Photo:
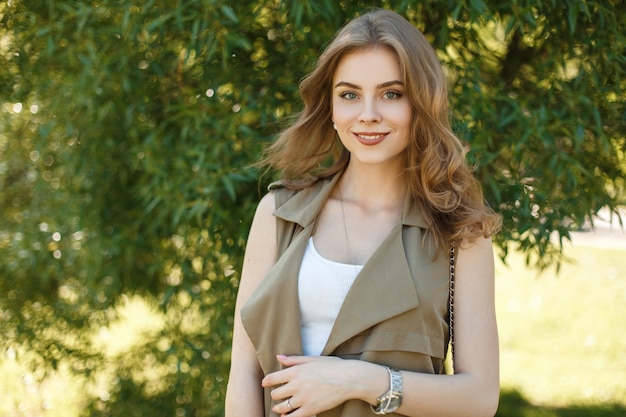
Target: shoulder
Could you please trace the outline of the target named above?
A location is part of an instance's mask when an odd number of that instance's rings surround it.
[[[464,300],[473,300],[471,304],[477,303],[483,305],[482,309],[493,302],[493,297],[495,281],[495,266],[492,239],[482,237],[469,242],[462,244],[456,254],[456,287],[458,291],[458,295]]]
[[[261,217],[267,219],[273,217],[273,213],[276,209],[277,206],[276,201],[275,191],[270,191],[264,195],[259,202],[257,206],[255,214],[255,218]]]
[[[248,236],[243,265],[241,286],[245,289],[249,285],[256,287],[275,260],[277,251],[277,241],[276,236],[277,224],[274,216],[275,206],[274,197],[271,192],[261,198],[255,212]]]
[[[487,266],[493,265],[493,255],[494,257],[492,239],[490,238],[479,237],[470,241],[464,240],[459,246],[456,251],[456,264],[463,269],[474,271],[481,271]]]
[[[276,209],[276,204],[274,194],[273,192],[269,192],[261,198],[256,208],[249,233],[247,245],[248,249],[256,247],[256,249],[262,249],[263,247],[268,245],[268,239],[272,238],[276,233],[276,219],[274,213]]]
[[[471,258],[471,256],[493,256],[493,243],[491,237],[485,237],[481,236],[471,240],[464,239],[458,247],[456,252],[463,258]]]

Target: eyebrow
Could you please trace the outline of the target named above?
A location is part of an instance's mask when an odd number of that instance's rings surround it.
[[[385,82],[376,86],[377,89],[386,88],[391,86],[396,85],[404,86],[404,83],[398,80],[395,80],[391,81]],[[352,83],[344,81],[341,81],[336,84],[334,88],[343,87],[347,87],[355,89],[361,89],[361,87]]]

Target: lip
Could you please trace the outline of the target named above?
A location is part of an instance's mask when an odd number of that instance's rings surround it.
[[[354,137],[362,144],[368,146],[373,146],[383,141],[388,135],[388,133],[376,132],[353,132]]]

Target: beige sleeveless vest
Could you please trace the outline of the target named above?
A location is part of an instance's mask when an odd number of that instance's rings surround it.
[[[423,239],[426,225],[418,211],[407,203],[404,209],[401,221],[367,262],[346,297],[322,354],[367,361],[406,370],[428,373],[441,373],[448,343],[448,300],[449,282],[447,253],[442,252],[433,257],[433,243],[429,238]],[[275,355],[302,355],[297,283],[300,264],[309,238],[312,234],[317,217],[338,179],[339,175],[333,178],[322,180],[303,190],[296,191],[274,186],[277,204],[276,214],[278,225],[279,259],[242,310],[242,322],[256,350],[260,365],[265,375],[281,369]],[[321,413],[317,417],[361,417],[373,415],[368,404],[357,400],[351,400],[334,409]],[[265,389],[265,417],[276,416],[271,410],[270,389]]]

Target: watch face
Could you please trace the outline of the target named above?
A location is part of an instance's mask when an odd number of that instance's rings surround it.
[[[401,397],[394,395],[392,395],[389,407],[387,407],[387,412],[393,412],[397,410],[401,404]]]
[[[398,409],[401,404],[401,397],[396,393],[389,393],[384,396],[378,398],[378,404],[376,408],[372,405],[372,410],[375,414],[380,415],[388,414],[394,412]]]

